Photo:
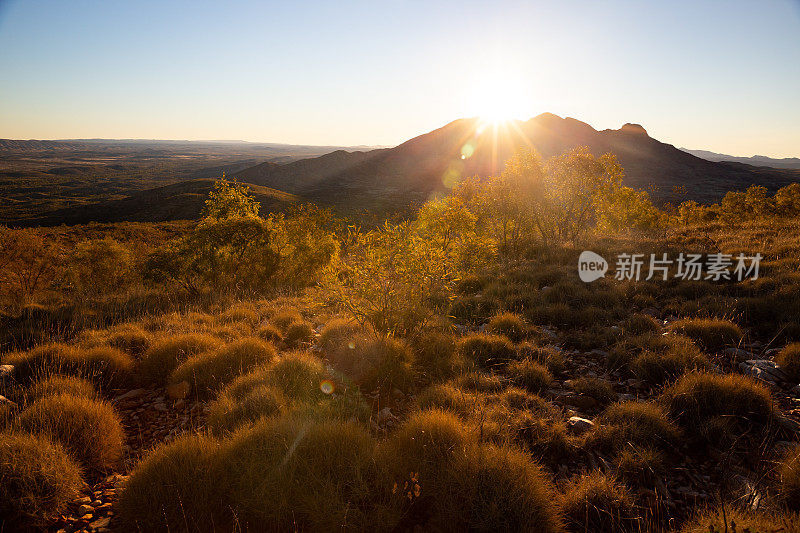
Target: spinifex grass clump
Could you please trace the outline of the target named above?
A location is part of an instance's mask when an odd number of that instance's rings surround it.
[[[525,338],[528,328],[522,316],[512,313],[505,313],[495,316],[490,320],[486,328],[488,332],[499,335],[503,335],[515,343],[520,342]]]
[[[27,526],[43,526],[45,519],[65,510],[70,500],[77,496],[79,489],[84,485],[79,465],[58,445],[53,443],[46,437],[17,432],[0,432],[0,530],[9,531],[22,530]]]
[[[276,351],[272,345],[258,338],[243,338],[214,350],[192,356],[181,364],[171,374],[169,379],[170,383],[180,383],[184,381],[189,383],[194,394],[200,396],[207,396],[219,389],[237,376],[246,372],[255,367],[268,363],[274,359]]]
[[[110,405],[104,402],[89,398],[61,394],[53,396],[44,396],[35,401],[19,414],[16,422],[19,429],[34,434],[44,436],[64,446],[67,452],[88,472],[100,473],[109,471],[118,466],[123,454],[124,433],[118,416]]]
[[[783,369],[792,381],[796,382],[800,382],[800,343],[792,343],[783,348],[775,358],[775,362]]]
[[[561,503],[569,524],[574,531],[588,531],[602,533],[615,533],[627,531],[635,531],[635,519],[633,500],[626,488],[614,479],[596,471],[596,473],[577,477],[565,488]]]
[[[157,448],[143,459],[135,468],[125,486],[115,510],[118,514],[120,527],[126,531],[178,531],[197,532],[230,530],[234,521],[224,499],[222,480],[215,477],[212,471],[218,451],[218,441],[200,436],[187,436]]]
[[[666,411],[658,403],[648,402],[631,401],[612,404],[601,413],[595,430],[587,436],[587,443],[591,446],[597,446],[609,453],[617,453],[631,446],[643,448],[652,447],[663,450],[672,450],[679,442],[681,431],[671,419]]]
[[[660,400],[670,413],[684,428],[692,436],[711,445],[728,447],[736,443],[759,443],[773,422],[774,410],[772,399],[768,390],[750,378],[736,374],[720,375],[704,373],[686,374],[662,393]]]
[[[670,325],[670,329],[687,336],[696,342],[705,350],[710,353],[717,352],[726,347],[735,346],[740,342],[743,336],[743,332],[739,326],[729,320],[717,319],[696,319],[685,319],[674,322]]]
[[[473,333],[461,338],[458,342],[458,351],[465,359],[473,361],[482,368],[490,368],[498,366],[503,366],[516,357],[516,351],[513,344],[505,337],[497,335],[478,333]]]
[[[413,385],[415,376],[412,366],[414,359],[414,354],[408,344],[401,340],[390,336],[371,337],[365,336],[348,341],[346,345],[341,345],[326,354],[336,369],[346,375],[365,390],[380,390],[385,393],[390,392],[395,388],[406,391]]]
[[[191,357],[216,348],[220,346],[220,341],[213,336],[207,334],[191,333],[167,338],[155,342],[147,351],[140,362],[138,370],[140,375],[145,379],[157,383],[164,383],[170,374],[183,362]]]
[[[25,398],[30,403],[42,397],[63,394],[74,396],[89,398],[95,398],[97,394],[93,384],[87,380],[72,376],[53,375],[34,382],[25,392]]]
[[[305,321],[297,321],[292,323],[286,328],[286,332],[283,341],[288,348],[297,348],[304,345],[308,345],[313,341],[314,335],[313,325]]]
[[[116,386],[128,381],[133,362],[130,356],[115,348],[107,346],[97,346],[87,350],[82,348],[61,343],[51,343],[34,348],[28,352],[14,353],[4,359],[4,364],[14,365],[14,378],[23,385],[35,380],[55,374],[73,375],[89,379],[103,385]]]
[[[506,370],[509,377],[514,384],[527,390],[534,393],[538,393],[547,388],[554,379],[546,367],[530,359],[525,359],[521,361],[512,361],[508,366]]]

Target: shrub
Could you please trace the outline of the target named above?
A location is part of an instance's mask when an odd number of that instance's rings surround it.
[[[170,376],[170,383],[179,383],[187,380],[195,394],[204,395],[217,390],[238,376],[257,366],[270,362],[276,356],[276,350],[272,345],[256,338],[244,338],[209,352],[194,355],[181,364]]]
[[[439,384],[428,387],[417,396],[417,404],[421,410],[437,409],[450,412],[457,415],[465,418],[471,416],[475,412],[481,410],[484,404],[484,398],[480,395],[465,391],[448,384]]]
[[[516,531],[533,530],[544,533],[561,531],[561,520],[553,489],[538,465],[532,462],[526,454],[507,447],[483,445],[469,447],[464,451],[457,454],[448,471],[441,474],[447,478],[435,495],[436,499],[430,521],[422,525],[433,530],[490,531]],[[420,478],[421,492],[429,489],[424,480]]]
[[[732,374],[724,375],[717,375],[705,373],[693,373],[684,376],[674,384],[663,391],[660,399],[672,415],[688,430],[702,440],[724,446],[732,445],[732,439],[742,436],[760,436],[772,420],[773,414],[772,400],[768,390],[751,379],[744,376]]]
[[[221,342],[212,336],[205,334],[189,333],[161,340],[153,344],[144,355],[139,367],[139,371],[144,378],[155,383],[163,383],[172,372],[183,362],[190,357],[217,348]]]
[[[530,391],[536,393],[540,392],[548,387],[553,380],[552,376],[546,367],[530,359],[526,359],[521,361],[514,361],[509,364],[507,368],[508,375],[513,383]]]
[[[96,397],[96,392],[93,384],[87,380],[81,378],[70,376],[52,375],[52,376],[36,381],[25,391],[25,395],[28,402],[33,402],[42,397],[63,394],[91,399]]]
[[[11,531],[18,527],[22,528],[26,525],[44,526],[44,520],[66,510],[68,503],[76,496],[83,485],[80,468],[64,451],[61,446],[54,444],[46,437],[37,437],[22,433],[0,432],[0,529]]]
[[[127,531],[185,531],[194,532],[230,530],[232,522],[220,491],[220,480],[212,476],[212,467],[217,455],[218,443],[210,438],[199,436],[184,436],[151,452],[136,466],[125,485],[115,509],[118,514],[121,529]]]
[[[286,328],[286,333],[284,337],[284,342],[288,348],[296,348],[304,344],[309,344],[313,341],[314,335],[314,331],[312,325],[304,321],[300,321],[298,322],[294,322]]]
[[[616,394],[608,381],[599,378],[583,377],[573,381],[571,387],[576,392],[588,396],[596,400],[599,404],[604,405],[608,404],[617,399]]]
[[[102,472],[110,470],[117,466],[123,454],[123,445],[124,435],[119,418],[109,404],[96,400],[63,394],[39,398],[19,414],[17,424],[23,430],[33,434],[46,436],[63,446],[87,471]]]
[[[207,420],[208,427],[216,434],[231,432],[243,425],[255,422],[261,418],[275,416],[286,413],[288,409],[288,400],[282,392],[273,386],[265,385],[258,385],[239,398],[234,399],[231,395],[223,393],[211,404]]]
[[[469,360],[474,360],[481,368],[490,368],[494,366],[503,365],[514,358],[516,354],[513,344],[506,338],[496,335],[478,333],[474,333],[466,336],[458,341],[458,350],[460,354]]]
[[[783,348],[775,358],[775,362],[783,369],[792,381],[796,382],[800,382],[800,343],[792,343]]]
[[[626,489],[612,478],[596,471],[595,473],[581,476],[571,481],[564,491],[562,499],[562,506],[568,522],[577,531],[607,532],[612,533],[631,530],[633,524],[634,512],[632,498]]]
[[[345,527],[360,529],[368,527],[363,515],[364,504],[373,493],[369,475],[372,469],[374,444],[366,430],[353,423],[332,422],[314,423],[291,418],[263,419],[251,428],[235,433],[221,449],[217,465],[218,479],[224,486],[238,520],[244,529],[260,529],[266,524],[278,530],[300,529],[314,531]]]
[[[800,447],[794,447],[786,453],[779,465],[778,470],[780,478],[779,491],[781,497],[786,506],[795,511],[800,510]]]
[[[522,341],[526,334],[527,328],[523,318],[519,315],[512,313],[505,313],[494,316],[489,322],[486,329],[490,333],[504,336],[516,343]]]
[[[611,452],[623,450],[630,445],[641,447],[648,447],[652,446],[662,449],[670,449],[678,443],[681,433],[678,427],[673,423],[660,405],[650,402],[639,402],[632,401],[611,404],[598,418],[598,426],[595,431],[588,435],[587,439],[590,445],[597,445],[606,450]]]
[[[695,341],[704,349],[709,352],[716,352],[726,347],[737,345],[741,340],[743,333],[739,326],[728,320],[714,319],[685,319],[674,322],[670,325],[670,329],[683,334]]]
[[[782,532],[797,531],[800,527],[800,519],[796,515],[772,513],[765,511],[744,510],[733,504],[728,503],[723,507],[719,507],[701,512],[689,521],[680,529],[680,533],[713,533]]]
[[[121,290],[131,283],[133,270],[133,255],[129,249],[110,237],[101,239],[86,241],[77,244],[68,261],[67,276],[76,290],[82,294],[92,296],[102,295]]]

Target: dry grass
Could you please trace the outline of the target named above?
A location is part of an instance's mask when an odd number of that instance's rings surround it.
[[[531,392],[536,393],[540,392],[548,387],[552,381],[553,377],[546,367],[530,359],[525,359],[521,361],[514,361],[509,364],[506,370],[512,382],[517,385]]]
[[[64,446],[68,453],[80,463],[85,470],[96,473],[107,472],[118,466],[122,457],[124,436],[119,418],[110,405],[104,402],[87,398],[61,394],[39,398],[20,413],[16,422],[19,429],[33,434],[45,436]]]
[[[588,531],[600,533],[615,533],[627,531],[634,531],[635,519],[633,500],[625,487],[612,478],[596,472],[573,479],[565,488],[561,503],[563,510],[572,529],[576,531]]]
[[[209,334],[190,333],[162,339],[156,342],[147,350],[139,364],[138,371],[143,379],[156,383],[164,383],[170,374],[182,363],[191,357],[216,348],[221,344],[219,340]]]
[[[235,398],[223,392],[211,405],[207,420],[207,426],[214,433],[218,435],[233,431],[244,425],[253,423],[262,418],[277,416],[284,414],[288,411],[288,400],[285,394],[275,387],[268,385],[259,385],[254,387],[241,397]]]
[[[458,351],[465,359],[474,361],[479,366],[483,368],[490,368],[504,365],[515,358],[516,352],[513,344],[505,337],[496,335],[477,333],[473,333],[461,338],[458,342]]]
[[[71,376],[53,375],[34,382],[25,392],[26,402],[31,403],[42,397],[64,394],[94,399],[97,395],[94,385],[89,381],[82,378]]]
[[[257,338],[244,338],[214,350],[192,356],[175,369],[170,376],[169,383],[175,383],[188,382],[194,395],[201,396],[209,396],[238,376],[256,367],[270,362],[276,357],[275,347]]]
[[[493,334],[505,336],[515,343],[521,342],[527,335],[528,328],[522,316],[514,313],[502,313],[491,318],[486,328],[486,331]]]
[[[705,350],[710,353],[714,353],[719,351],[726,347],[738,345],[743,336],[743,332],[739,326],[729,320],[701,318],[695,318],[693,319],[683,319],[670,324],[671,330],[687,336],[696,342]]]
[[[23,433],[0,432],[0,530],[6,531],[23,530],[25,526],[43,526],[46,519],[61,512],[65,511],[70,500],[77,496],[79,490],[84,484],[81,475],[81,469],[64,451],[62,447],[51,442],[47,437],[30,435]]]
[[[792,343],[783,348],[775,358],[775,362],[783,369],[792,381],[796,382],[800,382],[800,343]]]

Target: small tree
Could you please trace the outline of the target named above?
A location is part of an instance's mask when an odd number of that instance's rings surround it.
[[[236,181],[227,181],[223,173],[223,177],[215,182],[214,187],[205,203],[202,215],[205,218],[222,219],[232,217],[241,217],[258,216],[261,204],[255,200],[249,187]]]
[[[133,255],[128,248],[111,238],[107,237],[99,240],[85,241],[78,244],[68,259],[68,279],[76,290],[83,295],[95,295],[104,294],[123,289],[131,284],[133,273]]]
[[[0,286],[11,300],[13,305],[20,307],[34,302],[38,294],[52,283],[57,274],[60,261],[60,254],[56,247],[47,241],[36,231],[32,229],[11,229],[0,225]]]

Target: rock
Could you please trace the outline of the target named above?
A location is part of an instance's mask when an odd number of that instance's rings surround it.
[[[97,529],[106,528],[109,526],[110,522],[110,517],[105,517],[97,520],[93,521],[89,524],[93,529]]]
[[[78,509],[77,516],[82,517],[93,512],[95,510],[94,509],[91,505],[87,504],[82,504]]]
[[[143,389],[134,389],[114,398],[113,401],[115,402],[137,398],[143,395],[146,391]]]
[[[800,423],[792,419],[785,416],[779,415],[778,418],[778,422],[780,426],[791,433],[800,434]]]
[[[88,504],[92,501],[90,496],[84,496],[73,501],[73,504],[78,505]]]
[[[378,423],[384,423],[388,421],[396,419],[395,415],[391,411],[390,407],[385,407],[379,412],[378,417]]]
[[[158,402],[160,403],[154,403],[153,405],[153,409],[160,412],[165,412],[168,410],[167,406],[163,403]]]
[[[649,316],[653,318],[660,318],[661,314],[659,310],[653,307],[647,307],[641,311],[641,313],[647,316]]]
[[[576,416],[573,416],[568,420],[567,425],[568,430],[575,434],[579,435],[591,430],[595,425],[592,421],[587,419]]]
[[[175,401],[173,405],[174,408],[179,409],[183,408],[185,404],[185,402],[183,399],[179,399]]]
[[[739,367],[743,374],[774,384],[779,384],[788,381],[788,377],[784,371],[773,361],[764,359],[752,359],[740,363]]]
[[[568,405],[570,405],[582,410],[589,409],[593,408],[597,406],[597,401],[593,398],[589,396],[579,394],[577,395],[569,395],[564,398],[564,402]]]
[[[740,348],[733,347],[729,347],[722,350],[722,354],[730,357],[738,363],[754,358],[752,353],[747,351]]]
[[[607,351],[599,349],[594,349],[589,352],[589,354],[602,357],[607,358],[609,354]]]
[[[14,370],[14,366],[5,364],[0,366],[0,386],[4,385],[12,380]]]
[[[7,406],[12,409],[16,409],[17,405],[16,403],[10,400],[4,396],[0,395],[0,406]]]
[[[169,398],[175,400],[180,399],[184,400],[188,397],[190,390],[190,384],[184,380],[179,383],[171,384],[166,387],[166,393]]]

